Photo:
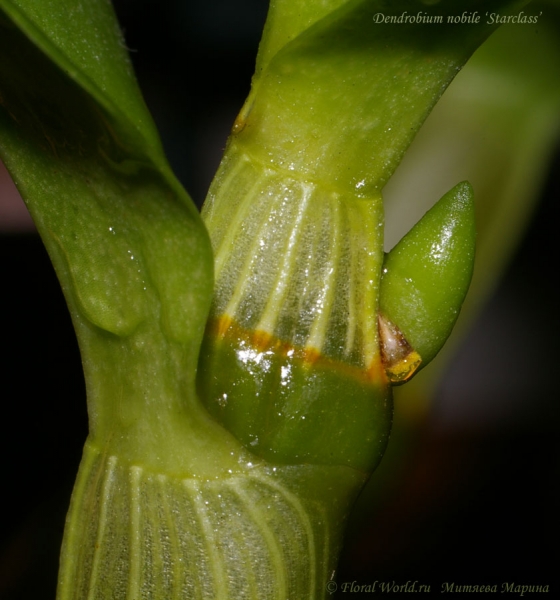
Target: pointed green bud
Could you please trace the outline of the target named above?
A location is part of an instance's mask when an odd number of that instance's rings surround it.
[[[468,182],[461,182],[440,199],[385,257],[380,293],[380,333],[387,332],[389,339],[382,335],[388,374],[394,384],[408,380],[420,365],[418,354],[423,367],[431,361],[443,346],[457,319],[471,280],[475,251],[475,225],[473,191]],[[398,332],[399,343],[390,332]],[[414,360],[409,360],[412,351]],[[404,342],[407,352],[402,350]]]

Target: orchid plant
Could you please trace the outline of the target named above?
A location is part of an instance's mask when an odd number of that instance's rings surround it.
[[[57,599],[320,598],[330,594],[344,529],[353,502],[382,457],[389,439],[393,414],[392,387],[406,383],[438,354],[455,324],[471,279],[475,249],[474,194],[469,182],[457,182],[386,255],[384,248],[383,190],[426,117],[459,70],[499,24],[497,19],[457,22],[455,16],[484,10],[513,18],[528,2],[508,0],[440,2],[364,0],[272,0],[249,97],[237,117],[222,161],[200,215],[170,169],[154,125],[140,94],[111,5],[104,0],[0,0],[0,153],[32,215],[58,275],[80,344],[88,396],[89,432],[68,515],[61,557]],[[442,18],[427,32],[413,20],[377,22],[379,14],[420,15]]]

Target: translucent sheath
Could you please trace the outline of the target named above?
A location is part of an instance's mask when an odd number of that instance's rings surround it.
[[[198,388],[210,413],[223,424],[251,451],[269,460],[293,464],[299,462],[347,465],[369,472],[378,462],[385,448],[392,415],[391,396],[379,353],[377,305],[382,260],[382,208],[381,197],[365,198],[299,177],[294,173],[262,165],[233,141],[211,189],[203,214],[214,246],[216,283],[214,301],[198,373]]]
[[[61,561],[58,600],[134,600],[142,598],[173,600],[223,598],[261,598],[282,600],[286,598],[320,598],[332,570],[340,540],[339,523],[348,509],[349,497],[343,490],[360,484],[361,478],[346,469],[331,467],[316,468],[266,467],[261,463],[246,463],[243,472],[209,480],[154,471],[100,451],[92,442],[86,444],[68,518]]]

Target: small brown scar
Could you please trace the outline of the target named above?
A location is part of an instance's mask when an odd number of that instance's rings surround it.
[[[232,134],[237,134],[239,133],[245,128],[246,124],[246,120],[245,116],[242,110],[237,116],[234,123],[232,127]]]
[[[244,130],[247,125],[248,120],[253,106],[253,95],[251,94],[242,107],[236,118],[234,123],[232,127],[232,135],[236,135],[240,133]]]
[[[394,385],[404,383],[410,379],[416,372],[420,366],[422,359],[418,353],[412,347],[398,327],[380,314],[378,316],[378,322],[381,356],[383,365],[389,381]]]

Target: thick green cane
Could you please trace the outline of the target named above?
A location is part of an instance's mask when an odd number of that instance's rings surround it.
[[[90,430],[67,522],[59,582],[58,598],[311,598],[324,596],[335,566],[343,528],[352,501],[383,454],[391,426],[391,384],[406,380],[438,351],[453,325],[470,278],[473,244],[471,189],[465,183],[453,189],[388,257],[384,258],[381,191],[420,125],[449,81],[493,28],[442,24],[429,36],[415,26],[376,26],[372,15],[388,8],[384,2],[272,2],[251,95],[234,126],[233,136],[209,196],[204,216],[214,247],[215,288],[210,318],[212,268],[209,239],[190,201],[171,174],[135,84],[111,10],[100,0],[84,6],[72,0],[43,3],[2,0],[0,56],[1,153],[34,217],[62,283],[79,338],[87,381]],[[457,3],[441,2],[430,10],[445,15],[457,12]],[[488,9],[514,9],[523,3],[487,2]],[[399,2],[399,12],[418,8],[418,2]],[[433,322],[441,308],[446,318]]]

